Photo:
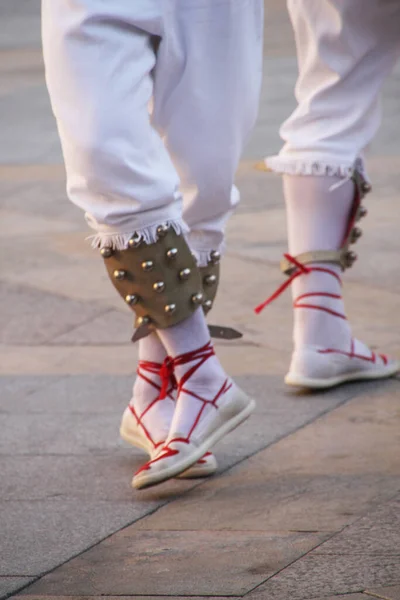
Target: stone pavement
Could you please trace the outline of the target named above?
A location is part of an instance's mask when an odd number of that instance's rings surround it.
[[[268,0],[265,81],[259,123],[238,173],[244,201],[229,226],[229,250],[225,261],[221,293],[213,317],[238,327],[246,334],[240,342],[217,344],[223,362],[246,390],[259,400],[256,415],[216,447],[220,473],[208,481],[174,481],[142,493],[130,489],[131,475],[144,458],[118,440],[118,421],[130,395],[136,351],[129,342],[132,318],[108,283],[101,262],[85,241],[86,230],[80,212],[66,201],[62,158],[45,88],[39,36],[39,0],[2,0],[0,4],[0,419],[1,427],[0,598],[19,593],[20,600],[95,598],[245,598],[249,600],[370,599],[400,600],[400,379],[378,384],[356,384],[321,394],[296,393],[285,388],[282,381],[290,354],[290,299],[288,293],[257,318],[250,310],[282,281],[276,264],[285,248],[284,214],[279,178],[253,170],[253,161],[279,148],[278,124],[290,112],[296,67],[292,40],[283,1]],[[374,182],[358,266],[346,275],[346,299],[356,335],[400,357],[399,318],[400,271],[398,253],[400,167],[399,68],[385,86],[384,124],[373,146],[369,165]]]

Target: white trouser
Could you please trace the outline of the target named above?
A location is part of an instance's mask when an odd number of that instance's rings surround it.
[[[161,223],[169,222],[179,231],[190,229],[191,248],[201,255],[221,246],[225,222],[240,198],[233,182],[243,146],[256,118],[262,69],[263,0],[43,0],[43,44],[48,88],[61,139],[67,174],[68,197],[85,211],[88,223],[97,232],[94,245],[125,244],[133,232],[139,232],[146,240],[154,241],[156,227]],[[149,119],[149,103],[152,98],[153,111]]]
[[[357,159],[362,159],[366,146],[370,143],[380,124],[380,93],[384,80],[391,70],[400,54],[400,0],[288,0],[288,6],[295,33],[299,67],[299,75],[296,86],[297,107],[288,120],[282,125],[281,134],[285,144],[278,156],[266,159],[267,166],[275,171],[292,174],[334,175],[347,176]]]

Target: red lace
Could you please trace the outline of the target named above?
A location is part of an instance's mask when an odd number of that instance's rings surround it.
[[[164,443],[162,441],[156,444],[147,428],[144,425],[143,420],[145,416],[157,402],[164,400],[167,397],[174,399],[172,394],[177,387],[176,380],[170,368],[170,364],[167,357],[163,363],[140,360],[138,366],[137,371],[137,375],[157,390],[158,393],[152,401],[140,415],[132,405],[129,405],[129,409],[137,421],[137,425],[141,427],[144,433],[155,449]],[[161,378],[161,385],[159,385],[151,379],[145,375],[146,372],[157,375]]]
[[[257,314],[261,313],[264,309],[284,292],[292,283],[296,278],[304,274],[308,274],[314,271],[319,272],[323,272],[333,276],[337,279],[340,285],[343,285],[338,274],[330,269],[322,267],[309,267],[302,264],[289,254],[284,254],[285,258],[297,268],[289,278],[265,301],[254,309]],[[327,308],[316,305],[302,304],[298,303],[302,300],[308,297],[314,297],[318,296],[329,297],[337,299],[341,299],[340,295],[324,293],[325,292],[313,292],[308,294],[304,294],[298,297],[294,302],[294,308],[312,308],[317,310],[321,310],[328,313],[341,318],[346,319],[346,316]]]
[[[254,310],[258,314],[268,305],[285,291],[297,277],[312,272],[323,272],[331,275],[336,278],[341,286],[342,282],[338,274],[330,269],[322,267],[308,267],[298,262],[295,258],[288,254],[284,254],[285,258],[297,268],[285,283],[264,302]],[[347,320],[346,316],[327,307],[301,302],[302,300],[312,297],[325,297],[339,300],[343,299],[341,295],[322,292],[311,292],[302,295],[296,298],[293,304],[293,308],[305,308],[323,311],[331,315],[342,319]],[[382,360],[386,366],[389,358],[383,354],[376,355],[372,350],[370,356],[361,355],[354,352],[354,339],[351,339],[351,345],[350,352],[330,348],[326,349],[318,350],[319,353],[324,354],[335,353],[344,355],[352,358],[356,358],[370,362],[375,363],[378,355]]]
[[[173,438],[163,448],[156,458],[148,462],[140,468],[137,474],[150,469],[152,464],[165,458],[174,456],[180,452],[178,450],[170,448],[170,444],[174,442],[190,443],[190,438],[200,419],[206,406],[210,405],[217,409],[217,400],[232,387],[232,383],[227,378],[213,398],[209,399],[203,397],[184,386],[199,368],[210,358],[216,354],[210,340],[206,345],[196,350],[179,355],[173,359],[173,368],[187,364],[191,362],[196,362],[193,366],[187,370],[179,382],[178,389],[178,393],[184,393],[193,397],[202,402],[202,405],[195,418],[187,437]],[[204,456],[201,460],[205,463]],[[209,455],[209,453],[203,456]]]

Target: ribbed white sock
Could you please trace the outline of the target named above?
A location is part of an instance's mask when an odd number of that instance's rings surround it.
[[[283,181],[287,212],[289,252],[293,257],[305,252],[320,250],[338,250],[342,245],[355,192],[353,181],[342,181],[338,177],[318,176],[297,176],[285,175]],[[326,348],[328,347],[348,351],[351,341],[351,329],[348,321],[321,310],[302,308],[294,308],[294,327],[293,336],[295,348],[306,345]],[[341,296],[342,292],[339,281],[333,276],[326,273],[314,271],[296,278],[292,284],[292,293],[294,301],[305,294],[322,292],[334,296]],[[339,314],[346,315],[343,299],[321,296],[316,296],[305,299],[299,303],[321,306]],[[332,264],[314,263],[308,266],[327,268],[341,277],[341,268]],[[340,182],[341,186],[333,187]]]

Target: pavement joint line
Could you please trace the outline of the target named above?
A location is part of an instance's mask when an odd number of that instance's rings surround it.
[[[369,597],[378,598],[382,600],[393,600],[393,598],[389,598],[391,597],[385,595],[381,595],[377,592],[374,592],[366,590],[361,593],[363,593]],[[396,584],[392,587],[397,587]],[[387,586],[390,587],[392,586]]]

